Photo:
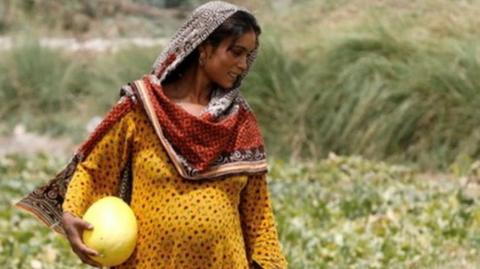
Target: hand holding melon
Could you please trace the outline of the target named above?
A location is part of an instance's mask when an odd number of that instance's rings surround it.
[[[93,226],[74,215],[69,212],[63,212],[62,221],[62,225],[64,229],[67,238],[70,244],[73,251],[83,262],[92,266],[97,267],[101,267],[101,265],[91,259],[90,256],[95,256],[99,253],[92,249],[87,247],[82,241],[81,237],[84,230],[89,229],[93,229]]]
[[[103,266],[116,266],[126,261],[133,252],[136,244],[137,236],[137,222],[133,211],[124,201],[117,197],[112,196],[108,196],[97,201],[91,205],[83,216],[83,220],[93,225],[93,230],[85,230],[83,234],[83,241],[86,246],[97,251],[99,255],[89,257]]]

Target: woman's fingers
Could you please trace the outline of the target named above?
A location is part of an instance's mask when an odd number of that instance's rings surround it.
[[[72,249],[83,262],[93,266],[101,267],[102,266],[90,258],[90,256],[97,256],[99,253],[93,249],[89,248],[83,243],[82,238],[83,231],[87,229],[93,229],[93,227],[90,223],[86,222],[81,219],[77,217],[73,216],[67,214],[64,220],[64,226],[66,234],[72,248]]]
[[[97,256],[99,253],[95,250],[86,246],[83,242],[80,235],[84,233],[82,232],[85,230],[91,230],[93,229],[93,225],[85,221],[81,220],[78,221],[80,227],[79,232],[79,233],[76,239],[77,239],[77,242],[76,242],[79,249],[81,251],[87,255],[93,256]]]
[[[79,257],[82,261],[93,266],[97,266],[100,267],[100,265],[89,256],[96,256],[99,254],[94,250],[89,248],[80,241],[77,241],[71,245],[75,245],[73,246],[74,251]]]
[[[90,265],[96,267],[101,267],[101,265],[92,259],[87,255],[77,250],[76,252],[74,249],[74,251],[77,255],[82,261],[82,262]]]
[[[76,253],[83,262],[93,266],[101,267],[102,266],[95,261],[89,256],[97,256],[98,252],[93,249],[87,247],[81,240],[79,236],[75,236],[74,238],[73,236],[71,243],[73,251]]]
[[[86,246],[81,240],[79,236],[73,237],[71,242],[74,247],[80,252],[85,255],[96,256],[100,254],[95,250]]]

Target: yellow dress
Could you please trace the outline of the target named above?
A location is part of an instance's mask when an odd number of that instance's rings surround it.
[[[131,207],[137,217],[139,228],[138,241],[134,252],[128,261],[114,268],[159,268],[176,269],[187,268],[224,269],[251,268],[253,260],[263,268],[270,269],[287,268],[287,263],[281,251],[265,176],[232,176],[222,179],[203,181],[189,181],[180,177],[163,148],[143,109],[138,104],[134,110],[127,113],[99,142],[85,160],[78,165],[67,191],[63,210],[80,217],[93,202],[105,196],[114,195],[118,192],[120,171],[126,162],[128,154],[132,153],[133,182],[131,202]]]

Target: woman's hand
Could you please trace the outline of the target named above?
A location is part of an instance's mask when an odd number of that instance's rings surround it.
[[[62,224],[66,234],[67,238],[69,241],[72,249],[83,262],[92,266],[97,267],[101,267],[101,265],[94,261],[88,256],[97,256],[98,252],[93,249],[89,248],[83,243],[82,238],[83,231],[86,229],[93,229],[92,225],[77,217],[68,212],[64,212],[62,216]]]

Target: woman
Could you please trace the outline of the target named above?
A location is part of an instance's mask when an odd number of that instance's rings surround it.
[[[155,62],[152,73],[122,88],[123,96],[89,138],[80,148],[68,166],[45,186],[40,187],[16,205],[33,213],[49,226],[66,235],[75,253],[87,264],[98,266],[90,257],[99,254],[84,245],[80,238],[84,229],[93,229],[80,218],[93,202],[107,195],[119,195],[128,201],[138,220],[139,232],[136,248],[131,257],[118,268],[286,268],[286,261],[281,252],[266,181],[267,166],[262,138],[255,118],[247,103],[239,93],[239,86],[255,58],[260,30],[254,17],[247,11],[231,4],[215,1],[197,8]]]

